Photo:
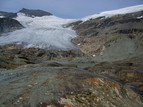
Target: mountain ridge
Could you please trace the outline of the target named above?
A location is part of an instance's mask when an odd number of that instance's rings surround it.
[[[35,17],[38,16],[36,17],[49,16],[53,14],[50,13],[42,10],[36,9],[37,10],[33,9],[29,9],[23,8],[17,13],[21,12],[19,13],[24,13],[26,15],[30,17]]]
[[[8,18],[16,18],[18,13],[22,13],[30,17],[37,17],[48,16],[53,15],[51,13],[43,10],[37,9],[29,9],[23,8],[17,12],[8,12],[0,11],[0,16],[3,17],[1,16]]]
[[[36,35],[31,42],[32,43],[28,42],[29,45],[27,47],[31,46],[36,47],[42,48],[44,47],[45,49],[49,47],[55,47],[55,49],[57,49],[56,47],[64,47],[68,46],[73,47],[69,42],[76,37],[76,33],[68,32],[73,30],[70,29],[72,28],[67,28],[62,26],[69,25],[73,25],[69,23],[73,22],[80,26],[81,25],[79,24],[84,25],[84,23],[92,22],[92,20],[97,19],[97,21],[98,21],[103,23],[99,23],[97,24],[102,24],[110,22],[115,23],[111,21],[110,17],[114,17],[115,15],[118,19],[118,15],[120,18],[120,15],[125,15],[120,13],[127,13],[138,11],[136,10],[140,11],[143,9],[143,5],[139,5],[137,6],[129,7],[117,10],[105,12],[99,13],[101,14],[96,14],[92,16],[86,18],[86,21],[85,18],[81,19],[72,20],[59,18],[44,11],[38,10],[32,10],[26,9],[24,8],[19,11],[16,18],[13,18],[19,22],[26,28],[22,30],[21,31],[28,32],[26,37],[24,36],[25,37],[20,36],[24,39],[19,39],[18,41],[14,40],[13,40],[12,36],[6,36],[11,38],[10,40],[17,43],[18,42],[19,44],[19,42],[23,44],[23,43],[27,44],[27,39],[33,37],[32,35],[33,33]],[[54,38],[55,37],[57,36],[56,32],[57,32],[61,32],[57,34],[61,34],[58,40],[56,40],[60,45],[53,46],[53,44],[56,44]],[[17,35],[13,33],[16,33],[22,35],[20,31],[19,31],[10,33],[11,34],[16,38],[20,38],[19,37],[15,37]],[[42,38],[52,39],[53,40],[48,40],[50,44],[44,39],[41,41]],[[142,19],[142,15],[138,16],[137,15],[137,20]],[[6,41],[6,43],[9,43],[5,37],[3,41],[2,39],[4,38],[1,38],[2,42]],[[93,33],[92,36],[95,33],[99,33],[92,29],[92,31],[88,30]],[[39,16],[37,17],[32,16],[35,14],[36,15],[45,15],[40,17]],[[37,41],[37,37],[39,36],[43,37],[38,40],[40,41]],[[85,29],[90,28],[90,25],[88,25]],[[125,32],[122,28],[120,32]],[[86,33],[86,30],[82,30],[82,32]],[[61,37],[62,39],[67,41],[62,42]],[[65,43],[69,43],[71,45],[66,45]],[[74,24],[73,24],[75,30],[76,25]],[[62,36],[62,35],[64,31],[65,36]],[[80,34],[77,30],[77,32],[80,37]],[[33,32],[33,29],[35,29],[35,32]],[[102,22],[103,21],[101,20],[105,20],[105,22]],[[141,31],[142,31],[142,29],[138,29]],[[52,35],[48,37],[47,35]],[[128,18],[127,16],[127,20],[128,22]],[[123,19],[122,17],[121,21]],[[99,27],[101,26],[99,25],[98,25]],[[125,11],[120,11],[123,10]],[[133,14],[135,13],[131,13]],[[131,18],[130,20],[132,20]],[[97,26],[96,28],[98,28]],[[134,30],[136,30],[135,28]],[[54,30],[55,32],[53,32]],[[42,14],[39,14],[40,13]],[[109,20],[106,20],[107,19]],[[26,40],[26,43],[25,42]]]
[[[104,17],[109,17],[119,14],[124,14],[136,12],[141,11],[143,10],[143,4],[139,5],[133,6],[131,6],[119,9],[112,10],[108,11],[104,11],[99,13],[96,13],[92,15],[87,16],[82,18],[78,18],[77,20],[88,21],[86,20],[95,19],[96,18],[106,16]],[[38,9],[31,9],[23,8],[17,12],[10,12],[0,11],[0,16],[4,15],[5,16],[10,17],[8,18],[13,18],[16,16],[14,15],[7,15],[10,14],[17,14],[19,12],[30,12],[31,14],[28,15],[31,17],[32,17],[32,13],[31,13],[32,11],[35,12],[33,11],[37,12],[35,11],[39,12],[43,12],[43,15],[39,15],[39,16],[52,15],[53,15],[53,14],[44,10]]]

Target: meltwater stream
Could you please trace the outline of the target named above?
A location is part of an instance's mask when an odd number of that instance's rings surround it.
[[[64,25],[70,23],[75,20],[69,19],[65,19],[59,18],[55,16],[47,16],[39,17],[31,18],[33,17],[28,17],[21,13],[18,13],[18,17],[15,19],[17,20],[26,28],[24,28],[20,30],[14,31],[10,33],[4,35],[0,37],[0,45],[8,44],[10,43],[23,44],[25,48],[35,47],[36,48],[53,49],[57,49],[64,50],[76,48],[72,42],[71,43],[71,39],[75,38],[77,35],[75,31],[70,28],[64,28]]]

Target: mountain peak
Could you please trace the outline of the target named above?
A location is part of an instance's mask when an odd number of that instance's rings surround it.
[[[36,10],[23,8],[18,12],[23,13],[26,15],[31,17],[34,16],[42,17],[43,16],[48,16],[53,15],[51,13],[41,10]]]

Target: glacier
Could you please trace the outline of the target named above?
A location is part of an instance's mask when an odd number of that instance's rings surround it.
[[[74,38],[78,36],[77,35],[75,31],[70,28],[66,28],[64,27],[65,25],[74,21],[76,20],[72,19],[65,19],[59,18],[53,15],[52,16],[34,17],[34,18],[26,16],[26,15],[22,13],[18,13],[18,17],[14,18],[17,20],[22,24],[25,28],[8,33],[1,36],[0,37],[0,45],[9,44],[13,43],[14,44],[21,44],[25,47],[23,48],[31,48],[31,47],[47,49],[54,49],[63,50],[74,49],[76,48],[74,44],[70,40]]]

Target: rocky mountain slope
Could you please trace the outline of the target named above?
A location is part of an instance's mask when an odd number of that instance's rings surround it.
[[[37,17],[48,16],[53,15],[51,13],[41,10],[32,10],[24,8],[23,9],[19,11],[19,13],[23,13],[28,16],[31,17]]]
[[[22,13],[30,17],[37,17],[48,16],[53,15],[49,12],[48,12],[41,10],[35,10],[23,8],[21,10],[15,13],[9,12],[0,11],[0,17],[11,18],[16,18],[18,13]]]
[[[0,16],[1,18],[5,17],[8,18],[12,18],[17,17],[17,13],[7,12],[0,11]]]
[[[9,32],[20,29],[24,28],[23,25],[22,25],[16,20],[8,18],[0,18],[0,33],[5,33]]]
[[[138,6],[130,7],[123,9],[108,12],[104,12],[78,20],[61,19],[54,16],[30,17],[26,15],[19,13],[15,19],[19,21],[25,28],[3,35],[0,39],[1,44],[0,49],[0,106],[5,107],[101,107],[142,107],[143,105],[143,55],[143,4]],[[44,48],[49,46],[54,48]],[[70,42],[71,40],[75,43],[74,44]],[[76,35],[75,31],[77,32],[78,36]],[[77,48],[74,48],[76,44]]]
[[[142,14],[143,16],[143,11],[138,12],[125,14],[117,15],[110,17],[105,18],[103,15],[103,17],[99,17],[94,19],[88,20],[84,22],[80,21],[75,22],[70,24],[70,26],[73,26],[73,29],[76,30],[76,31],[79,36],[72,41],[85,53],[95,56],[103,56],[105,59],[110,60],[118,58],[117,59],[117,60],[125,58],[132,56],[135,56],[142,55],[143,51],[143,19]]]

